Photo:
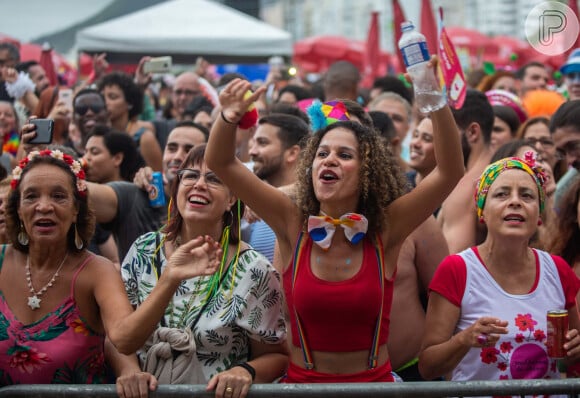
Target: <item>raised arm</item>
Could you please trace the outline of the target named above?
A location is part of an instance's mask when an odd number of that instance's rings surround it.
[[[437,165],[433,171],[411,192],[399,198],[389,205],[386,211],[390,226],[385,237],[385,246],[392,246],[401,242],[438,207],[452,190],[464,174],[463,158],[459,132],[449,107],[445,105],[443,108],[431,113],[434,137],[434,148]]]
[[[245,98],[246,94],[250,89],[250,83],[240,79],[235,79],[220,93],[221,113],[217,118],[213,125],[205,153],[205,159],[209,168],[214,171],[225,184],[261,218],[272,228],[282,245],[290,245],[290,240],[294,239],[300,227],[300,219],[297,208],[291,200],[281,191],[261,180],[238,160],[235,155],[235,136],[238,123],[248,108],[262,93],[263,89],[259,89],[250,96]]]

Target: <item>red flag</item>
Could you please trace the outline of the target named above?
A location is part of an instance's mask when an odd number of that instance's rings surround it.
[[[437,27],[434,15],[432,9],[430,0],[422,0],[421,17],[421,26],[420,30],[422,34],[426,37],[427,45],[430,53],[434,55],[437,51],[438,46],[437,43]]]
[[[580,20],[580,15],[578,7],[578,0],[569,0],[568,3],[569,8],[573,11],[576,20]],[[574,49],[579,48],[580,48],[580,35],[578,35],[574,44],[568,51],[567,54],[571,53]]]
[[[362,85],[364,87],[371,87],[374,80],[379,74],[380,52],[379,13],[375,11],[372,12],[365,50],[364,67],[364,73]]]
[[[394,35],[393,34],[395,42],[394,46],[397,56],[399,62],[398,71],[400,72],[404,72],[405,66],[403,58],[401,53],[398,48],[398,43],[402,35],[401,27],[401,23],[405,22],[406,18],[400,5],[398,0],[392,0],[393,15],[393,19],[394,27],[393,25]]]
[[[45,71],[46,75],[50,82],[50,86],[54,86],[58,84],[58,80],[56,70],[53,59],[53,54],[52,49],[48,43],[45,43],[42,48],[42,50],[39,62],[40,66],[42,66]]]

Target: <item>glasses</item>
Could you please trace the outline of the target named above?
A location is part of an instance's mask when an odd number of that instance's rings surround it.
[[[202,94],[200,93],[202,92],[198,91],[183,89],[178,89],[173,91],[174,95],[179,96],[185,95],[186,96],[194,96]]]
[[[82,104],[81,105],[77,105],[74,107],[74,111],[77,115],[83,116],[87,113],[89,109],[95,114],[99,113],[105,109],[105,105],[103,104],[92,104],[88,105]]]
[[[178,177],[180,181],[183,186],[192,186],[196,184],[200,179],[202,175],[199,170],[191,169],[182,169],[177,172]],[[208,172],[203,175],[206,184],[217,187],[223,185],[222,181],[218,178],[216,174],[212,172]]]
[[[546,137],[541,137],[543,138],[526,138],[525,140],[526,144],[527,144],[533,147],[536,147],[536,144],[539,143],[544,147],[553,147],[555,142],[551,139]]]

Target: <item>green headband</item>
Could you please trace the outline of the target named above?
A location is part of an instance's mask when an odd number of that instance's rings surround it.
[[[478,182],[475,193],[475,198],[477,209],[477,214],[478,218],[482,217],[483,210],[489,189],[492,184],[501,173],[509,169],[520,169],[526,172],[532,177],[538,188],[539,194],[539,200],[540,214],[543,212],[545,203],[545,192],[544,188],[545,174],[543,170],[535,161],[535,153],[531,151],[527,151],[524,155],[524,159],[513,157],[501,159],[489,165],[483,172]]]

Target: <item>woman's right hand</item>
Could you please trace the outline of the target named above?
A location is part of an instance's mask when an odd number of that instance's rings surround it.
[[[200,236],[182,244],[173,252],[167,263],[167,267],[162,276],[166,274],[174,282],[179,283],[183,280],[201,276],[211,275],[216,272],[221,262],[222,250],[218,242],[206,234],[206,236]]]
[[[57,120],[58,119],[68,120],[71,117],[73,110],[67,106],[67,104],[63,101],[57,101],[57,102],[53,107],[48,116],[49,119]]]
[[[116,381],[116,387],[117,393],[120,398],[147,398],[149,395],[149,391],[156,391],[158,384],[158,382],[155,376],[147,372],[140,371],[119,376]]]
[[[249,81],[237,78],[228,83],[224,89],[219,93],[219,99],[222,109],[222,113],[225,119],[233,123],[237,124],[242,117],[247,111],[250,106],[255,102],[266,89],[265,87],[261,87],[251,94],[251,89],[252,85]],[[250,91],[250,95],[246,95]]]
[[[492,317],[481,317],[473,324],[462,332],[463,336],[462,343],[467,346],[472,347],[493,347],[497,342],[501,336],[500,335],[509,333],[507,329],[508,322]]]

